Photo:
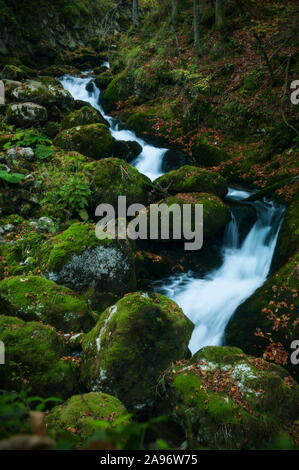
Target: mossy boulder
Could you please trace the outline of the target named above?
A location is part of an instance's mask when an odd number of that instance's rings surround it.
[[[169,196],[161,200],[157,203],[160,211],[158,214],[158,208],[151,209],[151,206],[139,215],[140,221],[145,217],[149,226],[151,223],[151,217],[155,218],[157,225],[157,238],[152,241],[165,242],[185,242],[186,238],[184,235],[185,227],[194,232],[197,221],[195,216],[196,212],[196,205],[203,205],[203,232],[204,242],[217,235],[222,230],[229,221],[231,217],[229,207],[216,195],[205,193],[179,193],[173,196]],[[173,215],[170,215],[169,232],[169,237],[166,238],[162,233],[162,220],[161,213],[166,216],[173,212]],[[183,209],[184,205],[190,205],[191,209],[191,217],[189,221],[189,212],[184,216]],[[179,226],[181,226],[180,237],[176,233]],[[154,210],[154,214],[151,214],[151,210]],[[184,217],[188,218],[184,221]]]
[[[227,192],[227,184],[225,179],[218,173],[192,166],[187,165],[175,170],[171,171],[155,180],[155,183],[171,194],[194,192],[202,192],[215,194],[220,197],[224,197]]]
[[[109,111],[109,110],[113,110],[117,102],[127,97],[127,91],[123,84],[123,77],[124,75],[122,71],[121,73],[117,75],[111,80],[106,89],[104,92],[102,97],[105,108]]]
[[[113,158],[107,158],[96,162],[89,163],[84,166],[84,170],[90,177],[92,182],[91,186],[92,194],[92,207],[93,213],[96,206],[102,203],[110,204],[117,208],[119,196],[126,196],[127,200],[127,206],[135,203],[146,204],[149,198],[149,194],[152,188],[152,184],[149,178],[139,172],[137,169],[121,159]]]
[[[88,157],[95,159],[107,158],[113,155],[114,144],[114,140],[105,124],[98,123],[86,125],[78,126],[63,131],[58,134],[54,140],[54,144],[62,149],[69,151],[76,151]]]
[[[108,394],[95,392],[91,392],[80,395],[74,395],[62,405],[55,406],[50,412],[46,419],[48,431],[55,434],[56,440],[59,435],[70,433],[78,447],[81,447],[100,430],[99,424],[105,423],[105,429],[113,428],[116,422],[129,423],[128,414],[123,404],[116,398]]]
[[[160,374],[174,361],[185,357],[193,326],[175,302],[160,294],[152,293],[137,292],[126,296],[105,311],[96,326],[85,337],[82,344],[84,350],[81,371],[81,379],[88,390],[108,392],[116,396],[131,410],[139,411],[153,404],[156,398],[155,389]]]
[[[50,78],[45,78],[41,81],[33,80],[27,80],[19,87],[14,89],[11,94],[11,98],[15,101],[20,102],[33,102],[48,108],[54,105],[61,109],[65,110],[72,109],[74,104],[74,100],[70,93],[62,87],[58,81]]]
[[[35,103],[29,102],[23,102],[25,103],[12,104],[8,105],[6,112],[6,120],[8,124],[11,124],[21,128],[27,128],[31,126],[39,125],[45,122],[48,118],[48,114],[46,108]]]
[[[197,353],[191,360],[178,363],[169,368],[163,376],[164,404],[159,411],[168,414],[169,420],[181,427],[187,439],[187,446],[193,448],[204,448],[221,450],[232,449],[261,449],[270,448],[283,436],[289,448],[293,446],[290,429],[298,417],[298,405],[299,387],[283,368],[246,355],[240,349],[224,347],[206,347]]]
[[[113,76],[110,70],[109,69],[104,71],[103,72],[96,76],[95,81],[96,85],[102,90],[105,90],[109,85],[113,79]]]
[[[142,147],[141,146],[138,142],[134,141],[123,141],[119,140],[115,142],[114,153],[114,157],[123,159],[130,163],[138,157],[142,151]]]
[[[0,75],[1,77],[2,78],[12,80],[20,80],[27,79],[37,74],[37,72],[33,70],[28,67],[21,65],[6,65],[3,69]]]
[[[107,125],[109,127],[108,123],[103,117],[98,110],[94,109],[91,105],[86,105],[79,109],[72,112],[65,117],[62,122],[61,125],[63,129],[67,129],[75,127],[80,126],[99,123]]]
[[[134,258],[130,242],[126,239],[122,240],[113,239],[99,229],[96,234],[102,238],[96,237],[95,224],[74,223],[69,228],[46,243],[42,246],[39,255],[42,270],[51,280],[80,292],[93,288],[97,298],[110,292],[119,296],[134,289],[136,284]]]
[[[91,329],[94,324],[94,319],[86,302],[69,289],[55,284],[54,282],[38,276],[15,276],[17,277],[7,278],[0,282],[0,304],[1,310],[11,316],[16,316],[25,320],[35,320],[50,324],[59,330],[77,332],[82,330],[87,331]]]
[[[53,396],[62,398],[66,398],[72,395],[76,390],[75,379],[76,381],[76,368],[71,362],[61,359],[67,355],[67,349],[61,338],[53,328],[37,322],[25,322],[18,318],[2,315],[0,315],[0,340],[4,342],[5,346],[5,364],[1,365],[0,388],[2,389],[19,391],[26,387],[30,388],[32,395],[46,397]]]
[[[297,197],[287,208],[284,217],[280,233],[278,239],[273,261],[274,268],[278,268],[282,266],[295,252],[299,250],[299,193]]]
[[[193,161],[202,166],[208,166],[206,167],[216,166],[220,163],[227,160],[229,158],[227,154],[222,150],[217,147],[217,146],[209,144],[205,138],[200,138],[194,141],[191,149]]]
[[[299,255],[297,253],[281,268],[269,278],[263,286],[259,289],[237,309],[226,327],[225,338],[227,344],[240,347],[247,353],[266,357],[273,361],[284,365],[297,380],[299,379],[298,370],[298,366],[292,365],[290,359],[290,354],[294,351],[290,348],[293,340],[299,338],[298,310],[299,306],[298,288],[299,282]]]

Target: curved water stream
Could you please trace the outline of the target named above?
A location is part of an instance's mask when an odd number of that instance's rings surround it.
[[[173,299],[181,306],[184,312],[195,325],[189,347],[193,354],[206,345],[222,345],[225,328],[229,320],[239,305],[252,295],[265,281],[269,272],[283,216],[284,208],[272,201],[265,199],[250,203],[255,207],[257,214],[257,220],[254,224],[244,240],[240,244],[239,221],[233,216],[225,231],[222,251],[223,261],[221,266],[202,279],[198,279],[194,273],[184,274],[165,280],[162,287],[156,289]],[[70,92],[75,99],[88,102],[103,115],[110,125],[110,131],[115,140],[136,141],[142,146],[142,152],[133,163],[139,171],[153,180],[162,174],[161,168],[164,154],[168,149],[154,147],[137,137],[134,132],[120,129],[117,120],[111,117],[107,116],[100,104],[100,91],[89,76],[81,78],[70,76],[66,76],[61,79],[62,86]],[[247,191],[229,188],[228,199],[242,203],[251,193]],[[90,92],[85,88],[92,81]]]

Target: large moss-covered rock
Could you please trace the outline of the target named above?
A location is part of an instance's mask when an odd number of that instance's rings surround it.
[[[196,167],[187,165],[175,170],[174,170],[158,178],[155,182],[171,194],[194,192],[198,192],[213,193],[222,198],[227,192],[227,184],[224,178],[220,174]]]
[[[97,162],[93,162],[85,165],[84,169],[91,178],[92,184],[91,188],[92,190],[93,209],[98,205],[102,203],[110,204],[117,208],[118,196],[126,196],[127,200],[127,206],[135,203],[146,204],[148,200],[152,184],[149,178],[139,172],[137,169],[121,159],[113,158],[108,158]]]
[[[214,145],[210,145],[205,138],[201,138],[194,141],[191,149],[192,153],[192,157],[195,162],[200,165],[209,167],[218,165],[220,163],[228,159],[228,155],[225,152]]]
[[[35,320],[50,324],[60,330],[77,332],[81,330],[87,331],[93,327],[94,319],[86,302],[69,289],[57,285],[53,282],[44,278],[37,276],[17,276],[15,277],[6,279],[0,282],[0,303],[1,311],[5,312],[9,315],[16,316],[25,320]]]
[[[210,449],[258,449],[274,447],[276,439],[283,437],[287,447],[292,446],[291,431],[292,425],[298,418],[298,407],[299,387],[283,368],[246,355],[240,349],[224,347],[206,347],[200,351],[189,361],[181,362],[167,370],[163,377],[164,403],[162,409],[176,425],[180,426],[187,439],[188,447],[195,448],[203,446]]]
[[[174,196],[170,196],[163,199],[157,203],[160,207],[160,214],[155,207],[157,226],[157,236],[156,241],[171,242],[171,241],[184,242],[186,241],[184,234],[186,228],[194,232],[196,228],[195,226],[197,221],[195,214],[196,205],[203,205],[203,232],[204,242],[217,235],[223,229],[230,219],[230,210],[222,200],[213,194],[203,193],[179,193]],[[162,218],[161,213],[166,215],[171,213],[175,206],[178,206],[179,212],[176,208],[173,212],[174,216],[170,216],[169,231],[169,237],[167,238],[162,234],[161,225]],[[140,219],[146,218],[148,227],[151,223],[150,207],[147,210],[139,215]],[[189,212],[184,216],[188,218],[184,222],[183,210],[184,205],[191,205],[191,217],[189,221]],[[181,225],[180,239],[176,235],[179,225]]]
[[[6,120],[8,124],[12,124],[22,128],[27,128],[31,126],[36,126],[47,121],[48,116],[46,108],[35,103],[29,102],[23,102],[25,103],[12,104],[8,105],[6,113]]]
[[[110,70],[109,69],[102,72],[98,75],[96,76],[95,81],[96,85],[101,89],[103,90],[106,89],[111,82],[113,78],[113,76]]]
[[[63,432],[70,433],[80,448],[89,439],[100,430],[99,423],[105,422],[108,428],[113,428],[116,421],[125,423],[129,421],[127,411],[121,402],[116,398],[110,395],[102,393],[93,392],[80,395],[75,395],[62,405],[58,405],[51,410],[47,417],[47,427],[50,433],[54,432],[56,438]]]
[[[107,125],[109,128],[109,123],[105,120],[98,110],[94,109],[91,105],[87,105],[77,110],[73,111],[64,118],[61,124],[62,128],[65,129],[73,128],[73,127],[92,124],[99,123]]]
[[[81,371],[81,378],[86,387],[90,390],[110,393],[120,398],[130,410],[141,410],[155,402],[155,389],[158,378],[165,368],[169,366],[171,362],[185,357],[193,326],[175,302],[160,294],[137,292],[124,297],[104,312],[96,326],[85,337],[82,344],[84,353]]]
[[[92,124],[74,127],[63,131],[58,134],[54,140],[55,145],[65,150],[72,151],[76,151],[90,158],[99,159],[113,156],[114,140],[105,124],[97,123],[96,124]]]
[[[61,358],[67,355],[67,350],[60,336],[56,333],[55,329],[37,322],[25,322],[18,318],[0,315],[0,340],[4,342],[5,346],[5,364],[1,365],[0,388],[8,390],[21,390],[26,386],[30,388],[32,395],[36,395],[46,397],[52,396],[66,398],[70,396],[76,391],[75,384],[75,369],[72,363]]]
[[[5,66],[1,72],[1,78],[13,80],[21,80],[26,79],[37,74],[37,72],[30,68],[23,65],[19,65],[7,64],[9,65],[5,65]]]
[[[112,110],[117,102],[127,97],[127,91],[128,91],[124,85],[123,80],[123,73],[121,73],[117,75],[111,80],[103,94],[103,102],[107,110]]]
[[[29,80],[25,81],[20,87],[14,89],[11,94],[11,99],[20,102],[33,102],[48,108],[55,105],[64,110],[71,109],[74,104],[74,100],[69,92],[62,87],[59,82],[53,79],[48,79],[44,78],[43,81]]]
[[[77,291],[85,291],[89,288],[93,288],[97,297],[105,293],[110,292],[117,295],[121,295],[134,289],[136,284],[134,258],[130,242],[127,240],[120,240],[109,238],[97,238],[94,224],[75,223],[62,233],[58,235],[42,246],[40,251],[41,269],[47,274],[50,279]]]
[[[299,276],[299,255],[296,254],[279,270],[270,277],[263,286],[259,289],[247,300],[238,308],[230,320],[226,328],[226,343],[233,346],[241,347],[247,353],[266,357],[271,360],[285,366],[297,380],[299,379],[298,366],[292,364],[290,360],[290,355],[293,351],[290,346],[293,340],[299,338],[299,326],[298,322],[299,300],[298,294]]]

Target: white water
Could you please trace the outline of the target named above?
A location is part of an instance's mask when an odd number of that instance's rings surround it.
[[[149,177],[152,181],[159,177],[162,173],[161,169],[163,157],[167,149],[158,148],[148,144],[143,140],[137,137],[133,131],[119,129],[119,125],[115,119],[105,114],[105,113],[99,102],[100,94],[100,90],[95,85],[91,77],[82,78],[70,76],[64,76],[61,80],[63,87],[70,92],[75,99],[85,101],[91,104],[95,109],[99,110],[105,119],[109,122],[111,135],[117,140],[128,141],[136,141],[142,146],[142,152],[133,163],[139,171]],[[90,93],[85,89],[89,82],[92,82],[92,90]]]
[[[219,268],[201,280],[190,274],[183,274],[171,279],[166,280],[164,286],[158,290],[176,301],[195,326],[189,346],[193,354],[206,345],[222,345],[225,328],[229,320],[239,305],[252,295],[265,281],[268,275],[280,228],[284,208],[270,201],[264,200],[252,203],[257,212],[257,220],[240,247],[239,241],[238,222],[233,216],[226,229],[223,245],[223,263]],[[115,119],[106,115],[99,103],[100,92],[93,82],[91,92],[86,91],[86,85],[93,80],[89,77],[83,78],[65,76],[61,81],[62,85],[69,91],[75,99],[88,102],[102,114],[109,123],[112,136],[117,140],[130,141],[137,141],[142,147],[142,152],[133,164],[141,172],[153,180],[162,174],[161,167],[163,157],[167,149],[155,148],[136,136],[134,132],[119,129],[119,125]],[[249,192],[230,188],[228,197],[235,201],[241,201],[249,196]]]
[[[202,279],[195,278],[191,275],[183,275],[170,279],[170,283],[159,290],[177,302],[195,326],[190,342],[189,348],[193,354],[203,347],[209,345],[222,345],[225,328],[229,320],[239,305],[252,295],[256,289],[263,285],[268,275],[281,223],[283,211],[282,207],[270,201],[263,200],[251,204],[256,208],[258,219],[240,246],[237,220],[233,217],[226,229],[223,247],[223,263],[219,268]],[[230,189],[228,197],[234,200],[241,200],[247,198],[251,193]]]

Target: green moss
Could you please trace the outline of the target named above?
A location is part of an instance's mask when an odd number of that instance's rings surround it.
[[[74,223],[65,231],[42,246],[38,256],[42,272],[46,273],[49,278],[76,291],[88,293],[92,289],[91,297],[96,298],[101,305],[103,298],[112,295],[118,298],[125,293],[134,290],[136,285],[134,258],[131,241],[127,239],[114,239],[97,227],[97,234],[94,224]]]
[[[200,138],[194,142],[191,149],[192,153],[192,157],[197,164],[204,166],[215,166],[224,161],[228,159],[228,155],[223,151],[219,149],[215,146],[210,145],[205,138]]]
[[[127,206],[135,203],[139,203],[143,204],[147,203],[152,184],[149,178],[139,172],[137,169],[121,159],[113,158],[108,158],[100,161],[84,165],[84,170],[91,179],[92,183],[91,187],[92,191],[93,208],[102,203],[110,204],[117,208],[118,196],[127,196]]]
[[[95,328],[84,337],[83,344],[83,360],[81,370],[81,379],[86,386],[95,390],[105,391],[119,397],[129,409],[142,409],[155,402],[155,389],[158,378],[162,371],[170,365],[172,361],[186,356],[188,342],[193,328],[192,323],[188,320],[175,302],[160,294],[138,292],[126,296],[104,312]]]
[[[2,389],[19,391],[25,387],[30,389],[32,394],[45,397],[53,396],[65,398],[71,395],[75,390],[75,370],[73,365],[69,362],[62,360],[61,357],[66,355],[67,351],[63,342],[54,329],[37,322],[32,322],[26,323],[17,318],[1,315],[0,318],[0,340],[4,342],[5,346],[6,360],[5,365],[1,365],[1,370],[0,385]]]
[[[270,358],[275,362],[275,346],[274,349],[274,355],[271,354],[271,340],[275,345],[280,344],[287,357],[289,356],[291,342],[299,335],[299,326],[296,321],[299,302],[297,294],[298,282],[298,254],[295,254],[287,263],[269,278],[263,286],[259,289],[237,309],[227,326],[226,331],[226,343],[233,346],[241,347],[247,353],[259,356],[263,355],[267,350]],[[298,367],[294,366],[287,360],[286,367],[294,377],[298,378]],[[264,336],[256,335],[257,331],[261,331]]]
[[[80,109],[72,112],[65,117],[62,122],[61,125],[63,129],[67,129],[75,127],[98,123],[104,124],[108,126],[107,122],[101,115],[98,111],[91,106],[85,106]]]
[[[2,78],[19,81],[20,80],[26,79],[33,76],[37,75],[37,72],[25,66],[21,65],[6,65],[3,69],[1,73],[1,78]]]
[[[83,330],[88,331],[93,326],[94,321],[89,308],[85,301],[77,296],[69,289],[57,285],[53,282],[38,276],[19,276],[0,281],[0,300],[1,310],[12,316],[16,316],[26,320],[33,320],[45,322],[55,327],[59,330],[77,332]]]
[[[7,274],[11,275],[24,274],[32,272],[36,266],[36,255],[41,245],[45,240],[46,238],[44,234],[33,232],[24,232],[17,238],[7,243],[0,245],[0,255],[2,258],[3,265],[5,265]]]
[[[124,87],[123,88],[121,83],[125,73],[121,73],[117,75],[110,82],[105,91],[103,94],[103,101],[105,105],[105,106],[108,110],[112,110],[117,102],[127,97],[127,94]]]
[[[126,409],[118,399],[112,396],[102,393],[92,392],[87,394],[73,396],[64,404],[53,408],[47,417],[47,425],[51,435],[53,432],[56,438],[63,431],[71,433],[77,444],[80,448],[89,439],[101,429],[101,425],[105,425],[105,428],[113,428],[115,422],[119,422],[128,423],[129,419]]]
[[[94,159],[99,159],[111,156],[113,152],[114,140],[105,124],[90,124],[89,125],[79,126],[66,130],[65,130],[58,134],[54,140],[54,144],[62,149],[69,151],[75,151]]]
[[[165,414],[165,407],[169,418],[182,427],[187,437],[188,446],[195,448],[202,446],[212,449],[253,449],[269,447],[284,429],[286,425],[297,417],[296,404],[299,395],[299,387],[288,375],[286,371],[280,367],[271,365],[262,359],[258,360],[246,355],[240,349],[224,347],[209,347],[203,349],[189,362],[175,364],[166,373],[163,381],[165,393],[164,404],[162,398],[162,409]]]
[[[110,70],[107,70],[103,72],[96,76],[95,81],[96,85],[102,90],[107,88],[111,82],[113,78],[112,74]]]
[[[196,205],[203,205],[203,231],[204,239],[208,239],[213,237],[223,229],[230,219],[230,209],[217,196],[206,193],[179,193],[174,196],[170,196],[159,201],[159,205],[165,205],[169,207],[173,205],[177,205],[181,208],[186,204],[191,206],[191,230],[194,231],[196,222],[195,213]],[[174,240],[174,228],[173,217],[170,218],[170,227],[169,231],[170,235],[169,240],[163,240],[161,237],[161,212],[158,215],[158,241],[170,241]],[[144,216],[148,219],[148,223],[150,223],[150,211],[148,208],[146,213],[140,215],[140,217]],[[181,223],[182,227],[181,232],[183,235],[183,217],[181,217]],[[185,240],[182,234],[181,242]]]
[[[227,185],[225,179],[219,174],[215,172],[211,172],[197,167],[186,165],[177,170],[174,170],[158,178],[155,183],[161,186],[165,190],[172,194],[192,192],[198,192],[213,193],[221,197],[225,196],[227,189]]]
[[[93,248],[101,244],[109,245],[113,241],[108,238],[104,240],[100,240],[96,237],[94,224],[75,223],[62,233],[58,235],[41,248],[39,254],[40,260],[44,255],[45,263],[44,265],[42,260],[42,266],[48,271],[56,271],[62,268],[62,266],[68,262],[73,255],[78,254],[87,249]]]

